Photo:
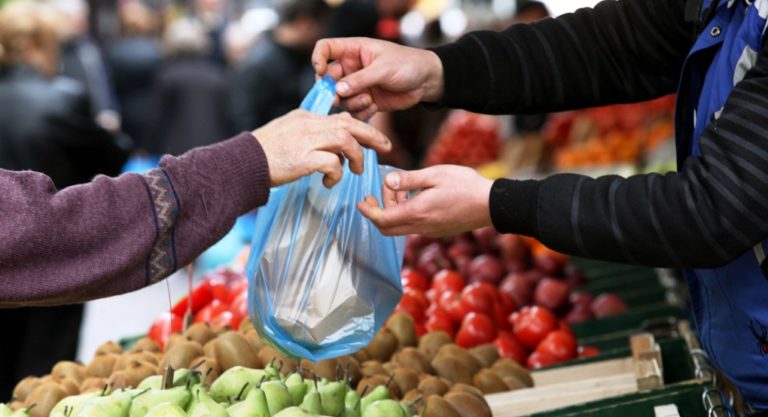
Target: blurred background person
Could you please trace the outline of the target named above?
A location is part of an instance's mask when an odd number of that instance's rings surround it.
[[[195,19],[183,18],[172,23],[166,30],[163,41],[163,46],[166,57],[157,75],[150,109],[151,141],[146,145],[150,153],[178,155],[192,148],[210,144],[227,137],[233,132],[229,119],[228,83],[224,69],[209,60],[210,42],[203,26]]]
[[[154,81],[162,61],[163,57],[159,39],[160,29],[160,19],[156,12],[139,0],[130,0],[119,3],[118,8],[120,35],[108,44],[107,59],[114,84],[114,88],[122,118],[122,129],[133,141],[135,150],[147,151],[147,143],[151,141],[148,135],[148,110],[154,86]]]
[[[259,126],[298,107],[301,101],[314,82],[314,71],[310,62],[310,57],[314,44],[325,34],[330,8],[324,0],[286,0],[279,4],[280,22],[276,28],[253,46],[237,73],[232,94],[233,118],[237,130],[249,130],[248,126]]]
[[[60,74],[81,82],[84,86],[90,98],[91,111],[98,124],[104,128],[113,132],[118,132],[121,128],[121,120],[110,76],[107,70],[102,52],[89,33],[89,10],[88,3],[84,0],[51,0],[53,4],[62,16],[62,30],[63,36],[60,67]]]
[[[225,48],[225,35],[229,22],[229,17],[227,11],[227,1],[223,0],[194,0],[194,12],[195,16],[201,23],[209,39],[209,48],[207,55],[212,62],[222,67],[227,67],[227,62]]]
[[[48,5],[27,0],[17,0],[0,9],[0,115],[0,168],[14,170],[35,170],[50,176],[54,187],[61,188],[88,181],[97,174],[117,175],[128,153],[117,146],[113,136],[95,124],[90,112],[89,97],[78,82],[56,77],[59,61],[59,34],[61,17]],[[9,398],[13,386],[24,376],[46,374],[58,360],[74,360],[77,351],[78,333],[82,315],[82,305],[71,305],[53,308],[31,308],[0,310],[0,321],[12,337],[5,338],[0,345],[0,398]]]

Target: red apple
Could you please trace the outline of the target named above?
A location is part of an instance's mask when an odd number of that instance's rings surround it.
[[[457,272],[459,272],[462,276],[466,277],[470,275],[470,266],[473,258],[465,255],[461,255],[453,260]]]
[[[495,243],[498,248],[501,258],[505,260],[514,260],[526,263],[530,255],[530,251],[524,240],[519,235],[509,234],[499,234],[495,239]]]
[[[563,269],[568,260],[567,256],[551,250],[544,248],[535,253],[533,257],[533,262],[536,268],[546,275],[551,276],[562,276]]]
[[[477,249],[474,244],[468,241],[464,240],[457,240],[449,247],[447,252],[449,257],[454,260],[461,256],[474,257],[477,253]]]
[[[617,295],[610,293],[601,294],[592,302],[591,307],[592,311],[597,318],[602,318],[616,315],[624,313],[628,308],[624,301]]]
[[[503,280],[499,287],[499,291],[506,293],[519,308],[530,304],[533,296],[534,285],[521,273],[510,273]]]
[[[576,287],[585,283],[586,283],[586,279],[579,269],[571,264],[567,264],[563,270],[563,275],[566,282],[572,287]]]
[[[429,245],[423,249],[418,259],[417,268],[419,271],[431,278],[434,274],[443,269],[452,269],[453,266],[447,255],[442,247],[439,243],[436,242]]]
[[[568,306],[568,300],[570,293],[570,287],[562,281],[548,277],[541,280],[541,281],[536,288],[534,295],[534,304],[545,307],[556,312],[561,311]]]
[[[528,279],[532,286],[537,286],[538,284],[545,276],[542,272],[536,269],[532,269],[524,272],[526,279]]]
[[[568,313],[564,319],[567,323],[579,323],[587,321],[594,319],[594,315],[590,307],[576,304]]]
[[[570,294],[569,299],[570,303],[575,307],[584,307],[589,309],[591,305],[595,298],[592,294],[577,291]]]
[[[497,234],[496,230],[492,227],[484,227],[473,231],[473,236],[479,248],[482,253],[491,254],[496,252],[495,238]]]
[[[493,256],[487,255],[480,255],[473,259],[469,267],[469,272],[470,282],[487,282],[496,285],[503,277],[505,272],[503,267],[499,260]]]

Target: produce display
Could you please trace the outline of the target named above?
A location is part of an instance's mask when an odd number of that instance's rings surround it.
[[[499,158],[502,148],[502,144],[499,131],[499,119],[491,116],[472,113],[462,110],[454,110],[448,116],[436,138],[428,150],[424,162],[425,166],[444,164],[455,164],[476,167],[493,161]]]
[[[577,290],[584,279],[568,262],[568,258],[547,248],[535,240],[509,234],[498,234],[493,228],[486,228],[452,238],[432,239],[421,236],[410,236],[407,243],[402,278],[405,294],[396,309],[413,317],[418,335],[428,331],[441,330],[451,336],[457,345],[468,348],[490,343],[495,344],[502,358],[510,358],[533,369],[595,354],[592,348],[579,347],[567,324],[619,314],[627,310],[626,304],[615,294],[601,294],[596,297]]]

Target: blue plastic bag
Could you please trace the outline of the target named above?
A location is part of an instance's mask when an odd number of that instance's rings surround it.
[[[258,211],[247,270],[249,282],[249,310],[253,323],[262,338],[287,355],[317,361],[353,353],[367,345],[398,303],[402,295],[400,276],[405,238],[384,237],[356,208],[356,203],[373,194],[381,201],[382,176],[388,168],[379,166],[375,151],[364,149],[365,167],[361,175],[354,175],[345,162],[342,180],[330,190],[322,185],[323,174],[316,173],[292,183],[272,190],[268,204]],[[326,78],[318,81],[302,104],[303,109],[324,115],[329,112],[335,97],[335,86],[332,79]]]

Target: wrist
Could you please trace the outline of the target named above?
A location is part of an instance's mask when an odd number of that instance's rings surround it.
[[[424,93],[421,101],[433,103],[440,101],[443,95],[444,87],[444,78],[442,61],[436,53],[430,50],[425,50],[425,56],[427,60],[425,80],[423,88]]]

